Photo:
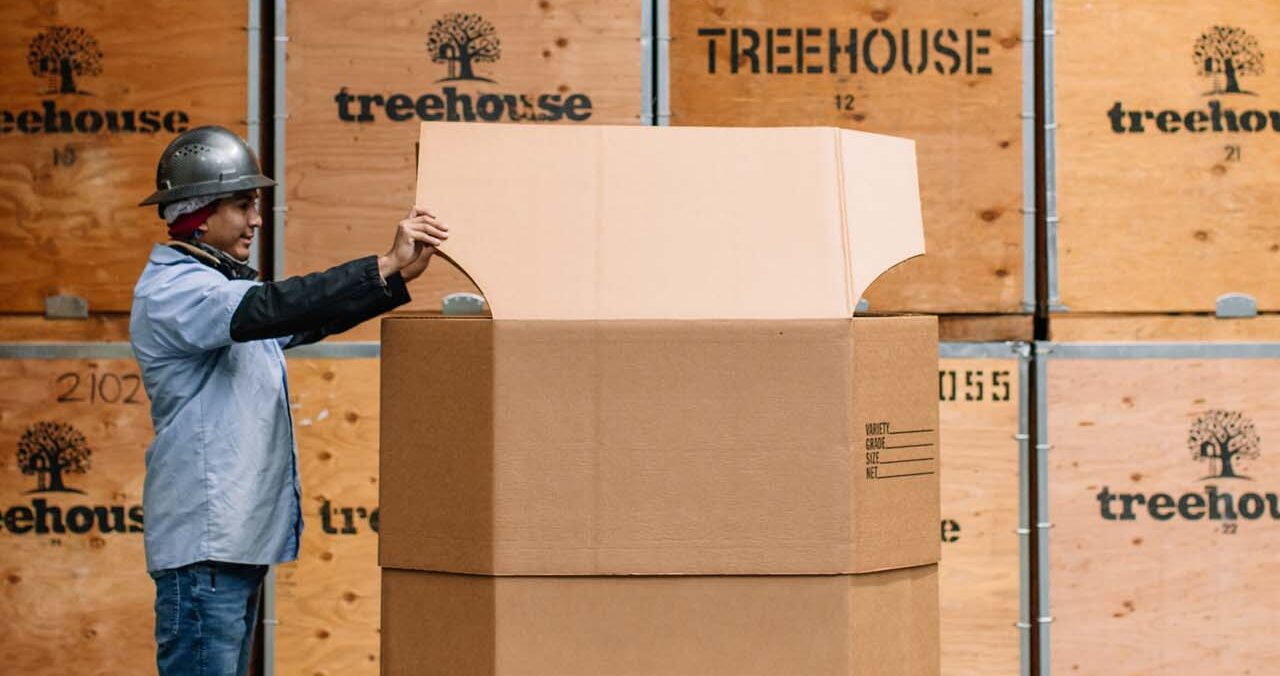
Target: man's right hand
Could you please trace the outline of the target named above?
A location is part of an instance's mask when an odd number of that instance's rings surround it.
[[[414,206],[407,217],[398,224],[391,248],[386,254],[378,258],[379,273],[384,279],[406,267],[424,255],[429,257],[435,248],[448,238],[448,226],[444,224],[433,214],[423,207]]]

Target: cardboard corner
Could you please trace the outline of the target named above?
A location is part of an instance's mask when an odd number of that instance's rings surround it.
[[[495,319],[807,319],[848,317],[864,289],[884,270],[924,251],[913,142],[891,137],[823,128],[663,128],[612,126],[582,128],[424,123],[421,128],[416,200],[437,212],[453,228],[445,253],[484,293]],[[494,181],[494,162],[519,180]]]
[[[836,133],[841,169],[842,208],[848,243],[847,256],[850,269],[850,298],[854,304],[872,283],[886,271],[905,261],[925,253],[925,242],[914,140],[871,133],[837,129]]]

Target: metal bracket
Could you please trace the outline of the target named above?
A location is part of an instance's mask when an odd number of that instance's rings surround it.
[[[476,294],[463,292],[450,294],[443,298],[442,307],[443,314],[452,316],[461,315],[480,315],[486,311],[486,303],[483,297]]]
[[[78,296],[66,294],[46,297],[45,302],[45,318],[50,319],[88,319],[88,302],[83,298]]]
[[[1248,294],[1242,293],[1228,293],[1217,297],[1215,308],[1215,316],[1219,318],[1252,318],[1257,316],[1257,303],[1255,298]]]

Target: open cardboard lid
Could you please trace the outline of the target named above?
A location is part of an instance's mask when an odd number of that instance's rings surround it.
[[[485,295],[495,319],[757,319],[850,317],[865,289],[885,270],[925,251],[913,140],[828,128],[747,128],[503,125],[451,123],[422,124],[416,200],[450,225],[450,238],[441,250],[461,268]]]

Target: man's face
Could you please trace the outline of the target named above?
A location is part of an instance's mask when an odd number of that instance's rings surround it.
[[[199,229],[201,233],[201,241],[225,252],[242,262],[248,260],[250,253],[250,247],[256,231],[263,224],[258,208],[258,191],[243,191],[220,201],[217,209]]]

